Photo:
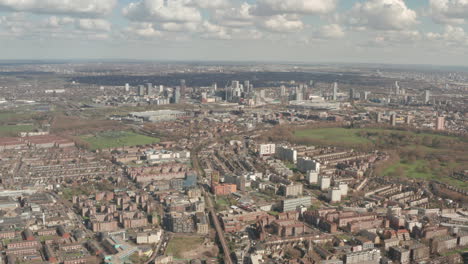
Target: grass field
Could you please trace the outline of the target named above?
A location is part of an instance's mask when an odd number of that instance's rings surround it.
[[[0,136],[12,136],[20,132],[30,132],[34,130],[34,127],[31,125],[3,125],[5,126],[0,126]]]
[[[319,141],[325,143],[332,145],[339,143],[352,144],[362,144],[371,143],[370,140],[359,136],[358,133],[360,129],[333,128],[332,128],[320,128],[316,129],[310,129],[298,130],[293,133],[296,138],[306,138]]]
[[[376,149],[380,149],[393,150],[398,156],[395,161],[386,165],[381,172],[382,176],[399,177],[403,177],[416,179],[441,181],[461,188],[468,189],[468,183],[449,177],[452,171],[458,171],[463,169],[467,169],[468,155],[468,143],[465,139],[454,137],[434,134],[374,128],[368,129],[326,128],[319,128],[315,129],[302,129],[294,131],[292,140],[300,144],[306,144],[329,145],[341,147],[366,147],[367,150]]]
[[[424,160],[417,160],[417,161],[409,163],[399,162],[397,162],[390,166],[384,171],[384,175],[387,176],[395,175],[399,172],[397,171],[402,171],[406,177],[421,179],[429,179],[433,178],[433,174],[431,172],[428,168],[428,162]]]
[[[440,139],[457,139],[449,136],[425,133],[417,133],[409,131],[404,131],[385,129],[379,129],[345,128],[318,128],[316,129],[302,129],[294,131],[294,138],[299,139],[308,139],[312,142],[316,141],[318,143],[339,146],[344,146],[370,144],[378,143],[377,138],[369,137],[364,137],[359,134],[364,133],[384,133],[403,136],[413,136],[417,138],[422,138],[427,137],[433,139],[435,138]]]
[[[86,142],[90,144],[90,148],[93,150],[101,149],[116,148],[126,146],[130,146],[145,145],[159,142],[160,139],[146,136],[127,131],[109,131],[105,132],[101,132],[94,135],[87,135],[79,137]]]
[[[166,254],[172,254],[174,258],[181,259],[183,258],[183,253],[189,251],[196,249],[201,246],[202,246],[204,240],[202,237],[194,236],[185,236],[183,237],[175,237],[170,240],[167,246]]]

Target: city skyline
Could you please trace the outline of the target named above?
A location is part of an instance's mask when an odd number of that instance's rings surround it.
[[[445,0],[405,1],[401,0],[321,1],[315,0],[295,1],[261,0],[252,1],[220,0],[209,1],[203,0],[84,0],[71,2],[54,0],[38,0],[18,1],[0,0],[0,46],[3,59],[113,59],[243,61],[280,61],[407,64],[468,65],[468,36],[467,32],[468,2],[461,0]]]

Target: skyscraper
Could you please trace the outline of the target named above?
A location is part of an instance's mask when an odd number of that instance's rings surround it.
[[[146,94],[150,96],[153,95],[153,87],[152,83],[147,83],[146,92]]]
[[[181,79],[180,82],[180,95],[183,99],[185,97],[186,93],[186,81],[183,79]]]
[[[280,97],[282,97],[286,96],[286,87],[283,85],[281,85],[280,90]]]
[[[138,88],[138,96],[144,96],[145,94],[145,86],[143,85],[139,85]]]
[[[400,87],[398,81],[395,81],[395,85],[394,83],[395,89],[395,94],[398,95],[400,94]]]
[[[425,90],[424,95],[424,103],[427,104],[429,103],[430,99],[430,97],[431,95],[429,90]]]
[[[334,82],[333,85],[333,100],[335,101],[337,100],[338,86],[337,82]]]
[[[180,98],[181,96],[180,91],[180,87],[176,87],[173,92],[173,103],[175,104],[179,104],[180,102]]]
[[[250,90],[250,82],[249,80],[245,80],[244,83],[244,91],[248,93],[252,92]]]
[[[238,82],[240,81],[233,80],[231,84],[231,88],[235,89],[239,88],[240,83]]]
[[[371,93],[370,91],[365,91],[364,94],[364,100],[368,100],[368,98]]]
[[[349,91],[349,98],[351,101],[354,100],[355,96],[355,92],[354,88],[351,88]]]
[[[396,126],[396,114],[392,114],[390,117],[390,122],[392,126]]]
[[[303,87],[296,87],[296,98],[294,98],[298,101],[303,101],[303,92],[301,88]]]
[[[125,92],[129,92],[130,91],[130,87],[129,83],[126,83],[125,86]]]

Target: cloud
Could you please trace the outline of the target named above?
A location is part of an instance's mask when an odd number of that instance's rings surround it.
[[[230,6],[230,2],[227,0],[192,0],[190,4],[191,4],[197,7],[207,9],[216,9],[225,8]]]
[[[46,18],[44,21],[44,25],[48,27],[54,27],[52,28],[63,27],[61,26],[72,24],[75,20],[74,18],[68,17],[62,17],[53,16]]]
[[[336,39],[341,38],[345,36],[345,33],[341,26],[338,24],[331,24],[323,26],[317,32],[318,37],[328,39]]]
[[[193,22],[198,22],[203,19],[199,10],[191,5],[193,3],[189,0],[142,0],[137,2],[132,2],[123,9],[123,14],[128,18],[134,21],[150,22],[154,21],[161,22],[174,22],[178,23]]]
[[[180,32],[188,31],[189,32],[193,32],[197,30],[198,26],[198,24],[189,22],[187,23],[180,23],[169,22],[161,24],[161,29],[165,31]]]
[[[201,36],[202,38],[213,39],[220,39],[227,40],[232,39],[232,37],[227,31],[224,27],[210,23],[210,22],[205,21],[202,25],[202,32]]]
[[[286,33],[296,32],[301,31],[304,27],[304,26],[303,22],[295,17],[289,17],[285,15],[276,15],[271,17],[270,17],[263,20],[259,20],[258,23],[259,27],[260,27],[271,32]]]
[[[429,10],[430,14],[435,22],[443,24],[464,24],[468,16],[468,0],[430,0],[429,6]]]
[[[370,28],[377,30],[405,30],[409,27],[417,23],[417,16],[416,12],[408,8],[403,0],[369,0],[363,3],[356,3],[353,7],[349,14],[350,16],[349,22],[352,26]]]
[[[455,46],[461,46],[468,45],[468,35],[464,30],[462,27],[459,27],[450,25],[446,25],[443,32],[441,33],[435,33],[431,32],[426,34],[427,39],[430,41],[442,41],[444,45]]]
[[[111,13],[116,4],[117,0],[0,0],[0,10],[2,9],[20,12],[26,12],[44,14],[56,14],[76,16],[91,17],[103,16]]]
[[[123,32],[125,36],[129,35],[139,39],[143,38],[144,39],[151,39],[162,36],[161,32],[155,29],[153,24],[148,22],[133,22],[128,26],[123,29]]]
[[[12,13],[1,17],[0,18],[0,36],[12,37],[29,41],[33,40],[67,39],[79,39],[104,40],[109,38],[110,23],[104,20],[98,19],[77,19],[69,17],[60,17],[52,16],[42,19],[33,20],[31,16],[25,13]]]
[[[256,6],[251,10],[256,15],[265,16],[269,16],[277,14],[285,14],[289,13],[300,14],[325,14],[335,10],[337,2],[336,0],[258,0]]]
[[[216,9],[213,16],[213,20],[218,24],[229,27],[243,27],[252,26],[254,18],[250,13],[251,5],[247,3],[243,3],[237,7],[233,7],[225,9]]]
[[[77,23],[77,28],[88,31],[111,31],[111,25],[109,21],[102,19],[79,19]]]
[[[406,47],[411,46],[415,46],[425,44],[421,41],[425,38],[419,31],[415,30],[404,30],[400,31],[379,31],[368,39],[364,41],[364,43],[357,44],[362,47],[380,48],[393,47],[404,46]]]

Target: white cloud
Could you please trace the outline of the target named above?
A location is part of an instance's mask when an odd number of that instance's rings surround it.
[[[278,14],[294,13],[299,14],[325,14],[335,10],[337,2],[336,0],[258,0],[256,5],[252,11],[255,15],[268,16]]]
[[[375,36],[371,36],[369,40],[366,40],[364,44],[358,44],[367,47],[389,47],[406,46],[404,47],[412,46],[416,46],[422,44],[423,36],[419,31],[413,30],[404,30],[400,31],[381,31],[377,32]]]
[[[110,24],[106,21],[98,19],[76,19],[69,17],[59,17],[53,16],[38,20],[31,19],[31,16],[25,13],[12,13],[8,15],[0,17],[0,32],[2,32],[1,36],[7,36],[20,39],[35,40],[66,39],[79,39],[102,40],[108,39],[109,37]]]
[[[193,32],[197,30],[198,24],[196,23],[189,23],[191,22],[185,23],[180,23],[169,22],[161,24],[161,29],[165,31],[181,32],[186,31]]]
[[[251,5],[247,3],[243,3],[237,7],[233,7],[225,9],[219,9],[215,10],[213,18],[215,22],[221,25],[229,27],[243,27],[252,26],[254,18],[250,13]]]
[[[149,22],[153,21],[172,22],[184,23],[185,22],[197,22],[203,20],[199,10],[191,5],[191,0],[139,0],[141,1],[131,3],[123,9],[123,14],[128,18],[134,21],[145,21]]]
[[[117,0],[0,0],[0,10],[2,9],[11,10],[19,12],[27,12],[45,14],[63,14],[77,16],[102,16],[111,13],[116,4]]]
[[[345,33],[341,26],[338,24],[331,24],[323,26],[317,32],[318,37],[328,39],[334,39],[341,38],[345,36]]]
[[[259,20],[258,23],[259,27],[260,27],[271,32],[286,33],[296,32],[301,31],[304,27],[304,25],[302,21],[294,17],[289,17],[285,15],[277,15],[275,16],[269,17],[263,20]]]
[[[44,22],[44,25],[48,27],[53,27],[55,28],[70,24],[72,24],[75,20],[74,18],[68,17],[62,17],[52,16],[47,18],[46,18]]]
[[[192,0],[192,2],[191,4],[200,8],[211,9],[216,9],[225,8],[230,6],[230,2],[227,0]]]
[[[429,11],[430,9],[430,14],[435,22],[445,24],[461,24],[465,23],[468,18],[468,0],[430,0],[430,4]]]
[[[88,31],[110,31],[111,29],[111,25],[109,21],[102,19],[79,19],[77,23],[77,28]]]
[[[141,22],[137,22],[135,23],[131,23],[130,25],[123,29],[123,31],[126,36],[131,35],[129,36],[134,36],[137,38],[151,39],[153,38],[162,36],[161,32],[155,29],[152,23],[145,22],[139,23]]]
[[[431,41],[442,41],[444,45],[455,46],[461,46],[468,45],[468,35],[464,30],[462,27],[459,27],[450,25],[446,25],[443,32],[441,33],[435,33],[431,32],[426,34],[427,39]]]
[[[416,12],[408,8],[403,0],[369,0],[363,3],[356,3],[349,14],[350,16],[349,23],[354,26],[370,28],[378,30],[405,30],[409,27],[417,23],[417,16]]]
[[[210,23],[210,22],[205,21],[202,25],[202,35],[201,33],[202,38],[215,39],[220,39],[227,40],[232,39],[232,37],[227,31],[224,27]]]

